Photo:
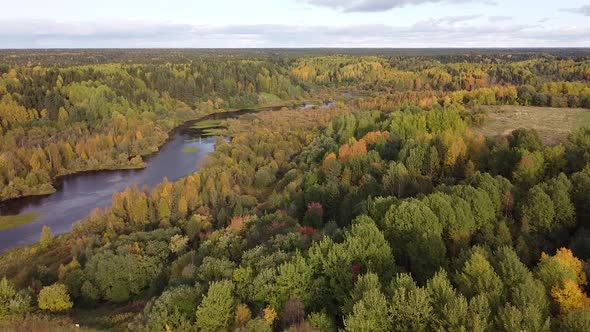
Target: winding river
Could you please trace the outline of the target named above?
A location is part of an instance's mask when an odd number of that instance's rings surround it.
[[[205,156],[214,150],[216,138],[204,135],[201,131],[190,128],[192,124],[198,121],[213,119],[220,120],[231,118],[236,118],[244,114],[262,111],[274,111],[283,107],[268,107],[256,109],[247,109],[211,114],[185,124],[173,131],[169,140],[160,148],[159,152],[144,158],[146,164],[146,168],[134,170],[93,171],[75,174],[62,177],[56,185],[57,193],[45,196],[32,196],[15,199],[0,203],[0,215],[13,215],[31,213],[35,213],[39,216],[34,222],[10,229],[0,231],[0,253],[14,247],[33,243],[39,240],[43,224],[49,226],[55,235],[69,231],[74,223],[86,217],[94,208],[104,208],[110,206],[113,193],[122,191],[135,183],[141,188],[146,185],[152,189],[166,177],[172,182],[199,169],[199,165]],[[310,108],[313,104],[302,104],[301,109]],[[333,103],[325,103],[322,107],[329,107]],[[189,153],[185,152],[190,150],[197,151]]]

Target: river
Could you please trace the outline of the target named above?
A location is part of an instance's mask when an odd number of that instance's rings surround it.
[[[212,114],[205,116],[199,120],[191,121],[179,127],[171,133],[171,138],[160,148],[159,152],[144,158],[146,167],[142,169],[130,170],[94,171],[75,174],[61,177],[56,185],[57,192],[53,194],[44,196],[32,196],[15,199],[0,203],[0,215],[13,215],[31,213],[35,213],[39,216],[34,222],[10,229],[0,231],[0,253],[14,247],[33,243],[39,240],[43,224],[49,226],[55,234],[60,234],[71,230],[71,226],[76,222],[86,217],[94,208],[105,208],[110,206],[113,193],[122,191],[135,183],[141,188],[146,185],[152,189],[165,178],[173,181],[192,173],[199,169],[199,165],[205,156],[214,150],[216,138],[202,135],[201,131],[190,128],[190,124],[203,120],[236,118],[244,114],[267,110],[274,111],[283,107],[268,107],[256,109],[248,109]],[[304,104],[298,107],[304,109],[314,105]],[[197,149],[197,152],[184,152],[188,149]],[[330,106],[334,103],[325,103],[322,107]]]

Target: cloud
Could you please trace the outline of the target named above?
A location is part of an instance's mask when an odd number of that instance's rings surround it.
[[[500,16],[489,16],[488,19],[491,22],[508,21],[513,20],[513,17],[509,16],[504,16],[498,15]]]
[[[262,47],[450,47],[590,47],[590,28],[512,24],[495,24],[479,16],[451,16],[425,20],[409,26],[401,26],[377,24],[367,25],[314,26],[270,24],[230,25],[223,26],[179,24],[167,22],[115,21],[89,22],[59,22],[47,20],[0,21],[0,44],[2,48],[53,48],[118,47],[122,48],[145,47],[199,47],[214,48],[235,47],[239,48]]]
[[[432,18],[425,21],[420,22],[417,24],[443,25],[455,25],[461,23],[471,21],[479,18],[483,15],[459,15],[457,16],[449,16],[436,18]]]
[[[452,3],[481,2],[485,4],[492,5],[497,4],[493,1],[487,0],[417,0],[298,0],[298,1],[307,3],[313,5],[327,7],[344,12],[378,12],[387,11],[396,8],[403,7],[409,5],[418,5],[426,3],[436,3],[441,2]]]
[[[562,11],[574,13],[579,14],[581,14],[585,16],[590,16],[590,5],[585,5],[580,7],[574,8],[568,8],[562,9]]]

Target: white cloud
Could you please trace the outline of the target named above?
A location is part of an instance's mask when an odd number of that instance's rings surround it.
[[[581,14],[585,16],[590,16],[590,5],[585,5],[580,7],[574,8],[570,8],[562,9],[562,11],[574,13],[579,14]]]
[[[495,5],[495,2],[487,0],[298,0],[314,5],[327,7],[345,12],[378,12],[387,11],[396,8],[403,7],[409,5],[417,5],[427,3],[441,2],[454,3],[479,2],[490,5]]]
[[[514,20],[513,19],[513,17],[511,16],[495,15],[497,16],[489,16],[488,19],[491,22],[508,21]]]
[[[98,47],[297,47],[499,47],[590,47],[590,28],[516,24],[495,24],[484,17],[476,16],[452,16],[425,20],[409,26],[399,26],[378,24],[370,25],[313,26],[270,24],[232,25],[221,26],[180,24],[165,22],[121,21],[86,22],[57,22],[46,20],[0,21],[0,46],[5,48]]]

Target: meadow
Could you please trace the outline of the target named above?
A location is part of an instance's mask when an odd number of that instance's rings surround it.
[[[501,106],[489,106],[481,107],[486,111],[487,117],[484,125],[478,130],[486,136],[507,136],[514,130],[520,128],[532,129],[536,130],[545,144],[550,145],[554,145],[564,141],[572,130],[581,127],[590,125],[590,110],[581,108],[562,108],[505,105]]]

